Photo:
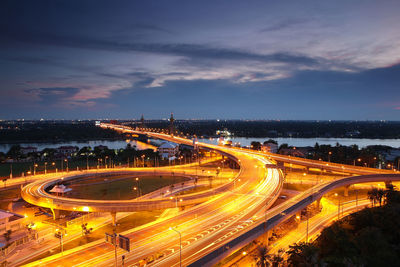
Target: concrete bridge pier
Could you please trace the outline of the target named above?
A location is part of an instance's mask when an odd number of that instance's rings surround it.
[[[317,210],[319,211],[322,207],[321,206],[321,201],[322,197],[319,198],[315,201]]]
[[[53,214],[53,218],[54,220],[59,219],[60,215],[60,210],[55,209],[51,208],[52,214]]]
[[[265,234],[265,240],[264,242],[266,247],[268,247],[269,243],[269,239],[271,236],[271,232],[272,234],[273,229],[269,229],[271,230],[267,230]]]
[[[349,186],[345,186],[344,189],[344,194],[343,192],[344,197],[348,197],[349,195],[348,190],[349,192]]]
[[[116,212],[111,212],[112,220],[112,224],[115,228],[116,224]]]

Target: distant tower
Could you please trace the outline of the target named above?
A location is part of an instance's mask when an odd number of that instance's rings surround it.
[[[143,113],[140,120],[140,128],[145,128],[144,119]]]
[[[173,116],[173,114],[171,111],[171,116],[169,120],[170,121],[169,130],[169,134],[173,135],[175,133],[175,129],[174,122],[175,120]]]

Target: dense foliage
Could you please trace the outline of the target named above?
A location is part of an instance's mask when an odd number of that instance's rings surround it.
[[[214,136],[217,130],[222,130],[225,128],[236,136],[245,137],[301,137],[305,138],[322,137],[328,137],[343,138],[347,137],[354,138],[400,138],[400,122],[361,121],[253,121],[233,120],[223,121],[210,120],[208,121],[177,121],[176,125],[181,132],[207,136]],[[158,127],[162,125],[153,126],[149,123],[150,127]],[[167,121],[163,124],[167,125]]]
[[[45,122],[35,121],[37,122],[25,123],[1,123],[0,138],[0,142],[6,143],[27,142],[52,142],[75,141],[100,140],[103,139],[122,139],[124,136],[115,131],[103,129],[95,126],[94,122]]]
[[[384,192],[385,205],[380,207],[368,208],[348,216],[328,227],[324,229],[319,237],[312,243],[307,244],[303,243],[293,245],[288,252],[288,260],[289,266],[396,266],[400,266],[400,193],[390,188]],[[379,199],[380,192],[370,192],[371,196],[375,195]]]
[[[217,130],[221,130],[226,129],[236,136],[243,137],[302,137],[306,138],[321,137],[331,137],[340,138],[344,137],[359,138],[400,138],[400,122],[374,121],[259,121],[232,120],[176,120],[175,125],[178,130],[186,134],[202,136],[215,136]],[[4,121],[0,123],[0,142],[42,141],[54,141],[87,140],[120,138],[120,135],[114,131],[105,131],[95,126],[93,121]],[[144,122],[147,127],[164,129],[168,128],[169,120],[150,120]],[[137,121],[120,121],[115,123],[121,123],[132,126],[142,126],[141,122]]]

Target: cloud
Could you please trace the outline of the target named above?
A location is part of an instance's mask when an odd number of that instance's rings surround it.
[[[136,23],[129,26],[130,31],[131,30],[135,30],[136,31],[138,30],[158,32],[164,33],[173,34],[173,32],[167,29],[156,25],[150,24],[138,23]]]
[[[309,21],[309,19],[303,18],[288,18],[290,19],[283,20],[279,22],[275,23],[272,24],[260,30],[260,32],[264,33],[267,32],[272,32],[281,30],[289,28],[293,26],[297,26],[297,25],[305,23]]]
[[[191,58],[203,58],[217,60],[243,61],[277,62],[308,66],[320,64],[319,59],[310,57],[303,55],[294,53],[280,52],[268,54],[261,54],[243,50],[219,47],[215,47],[207,45],[199,44],[173,43],[131,43],[110,41],[102,39],[96,39],[82,36],[64,35],[35,32],[37,33],[6,30],[1,38],[4,43],[16,41],[18,42],[42,45],[58,46],[74,48],[120,52],[139,52],[180,56]]]

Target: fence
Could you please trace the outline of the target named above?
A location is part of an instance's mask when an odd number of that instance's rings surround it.
[[[28,234],[17,239],[12,242],[7,246],[3,248],[1,248],[0,252],[0,256],[5,257],[15,250],[16,247],[20,245],[24,244],[32,240],[36,240],[38,238],[38,234],[35,232],[31,232],[33,233],[28,233]]]

